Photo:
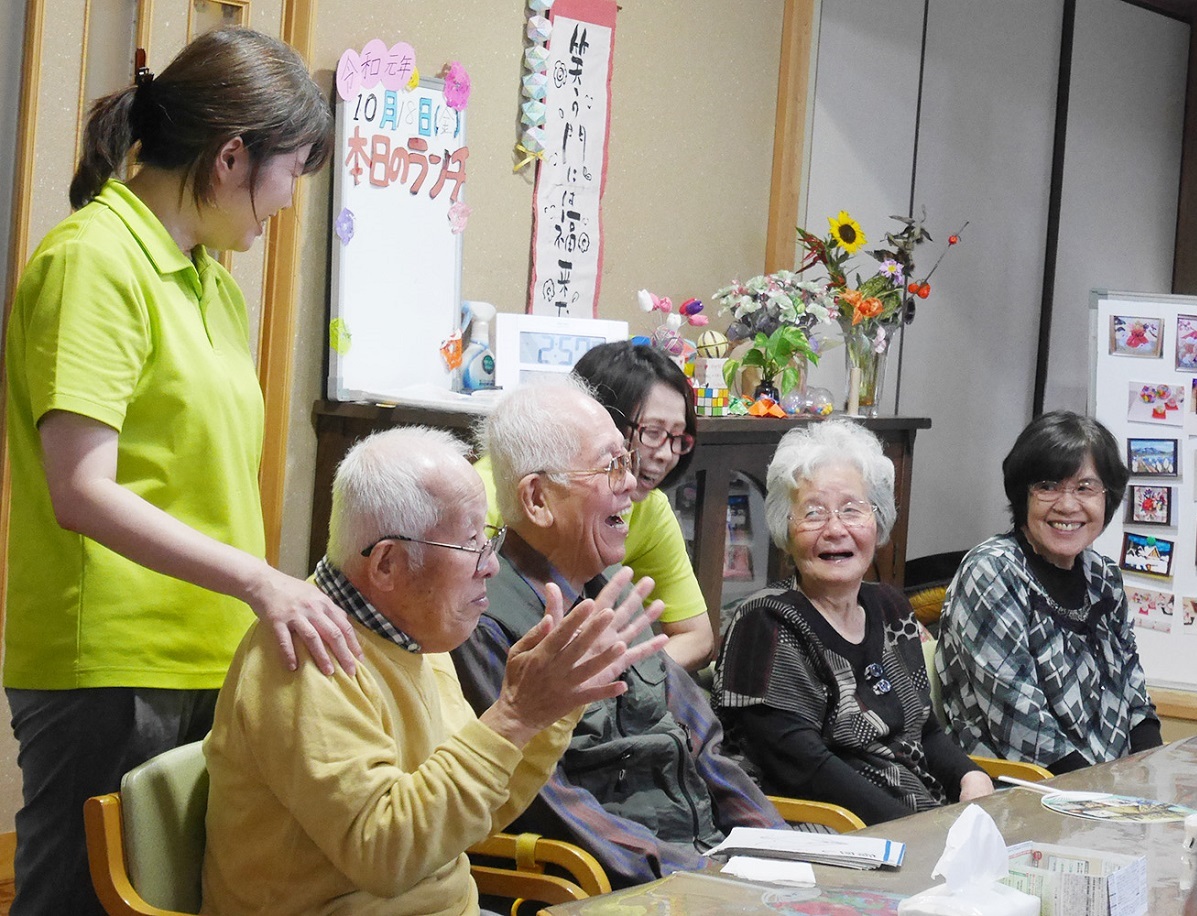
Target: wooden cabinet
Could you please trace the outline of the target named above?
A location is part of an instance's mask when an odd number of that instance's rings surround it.
[[[722,602],[728,492],[732,475],[738,472],[748,477],[763,491],[767,466],[782,435],[792,428],[820,420],[806,417],[780,419],[747,417],[699,418],[698,443],[690,469],[697,479],[694,537],[695,569],[712,617],[714,632],[719,633],[719,612]],[[336,466],[353,443],[374,431],[400,425],[424,425],[446,429],[469,441],[480,415],[433,408],[318,401],[313,410],[318,441],[309,558],[312,568],[325,550],[331,502],[331,485]],[[860,421],[881,439],[886,455],[894,462],[897,520],[888,543],[878,547],[873,571],[877,580],[903,585],[914,443],[917,430],[931,427],[928,418],[886,417]],[[770,577],[782,571],[784,559],[777,550],[770,551]]]

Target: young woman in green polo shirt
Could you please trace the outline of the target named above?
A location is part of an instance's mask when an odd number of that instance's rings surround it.
[[[247,250],[274,214],[291,203],[295,181],[325,163],[332,147],[332,120],[326,96],[292,48],[251,30],[227,29],[206,34],[188,45],[158,77],[141,68],[134,85],[98,100],[92,108],[69,198],[76,211],[46,236],[21,277],[6,338],[7,412],[12,478],[4,681],[19,745],[25,807],[17,814],[16,913],[101,913],[88,877],[80,808],[85,797],[118,789],[122,773],[159,752],[204,736],[231,654],[255,614],[275,632],[281,663],[293,668],[308,655],[329,675],[337,664],[351,672],[359,649],[344,614],[313,586],[267,565],[257,477],[263,434],[263,406],[249,343],[246,304],[234,280],[207,250]],[[132,148],[141,166],[126,183],[112,177]]]

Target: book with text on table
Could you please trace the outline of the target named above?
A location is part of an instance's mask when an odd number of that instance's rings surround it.
[[[864,869],[887,867],[897,868],[902,864],[906,844],[884,839],[835,835],[813,834],[777,829],[735,827],[723,842],[711,850],[709,854],[725,856],[739,855],[760,858],[775,858],[799,860],[813,863]]]

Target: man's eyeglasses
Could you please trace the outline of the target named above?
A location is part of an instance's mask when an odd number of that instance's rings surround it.
[[[695,437],[687,432],[672,434],[660,427],[635,425],[635,437],[647,448],[656,449],[668,442],[672,453],[683,456],[693,450],[695,443]]]
[[[1100,480],[1088,478],[1080,481],[1074,486],[1065,484],[1059,481],[1046,480],[1037,482],[1030,485],[1030,493],[1042,503],[1048,504],[1056,502],[1066,493],[1072,493],[1078,500],[1085,501],[1096,500],[1103,497],[1106,491]]]
[[[611,460],[606,467],[593,469],[579,470],[568,470],[556,472],[543,471],[540,473],[558,473],[568,476],[591,476],[605,473],[610,488],[613,493],[617,493],[626,488],[626,475],[630,473],[634,477],[638,475],[640,463],[638,452],[634,451],[626,451]]]
[[[797,530],[813,531],[822,529],[833,517],[837,517],[846,528],[857,529],[867,527],[873,519],[875,508],[872,504],[864,501],[854,500],[845,503],[836,510],[820,504],[808,504],[792,512],[790,517]]]
[[[488,539],[480,546],[452,544],[416,538],[404,535],[391,534],[381,537],[361,551],[361,556],[368,557],[376,546],[383,541],[390,540],[403,541],[464,551],[476,554],[478,558],[475,569],[475,574],[479,573],[490,557],[500,550],[505,539],[507,530],[506,526],[498,527],[487,525],[485,529],[489,535]]]

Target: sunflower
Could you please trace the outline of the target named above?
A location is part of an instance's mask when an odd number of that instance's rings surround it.
[[[849,254],[853,253],[867,243],[867,239],[858,223],[849,215],[847,211],[841,210],[836,218],[828,218],[832,238]]]

